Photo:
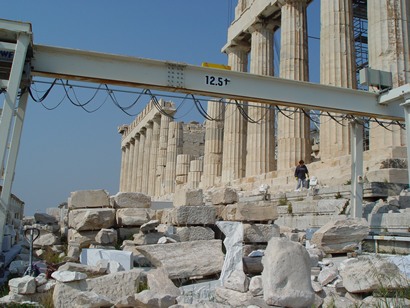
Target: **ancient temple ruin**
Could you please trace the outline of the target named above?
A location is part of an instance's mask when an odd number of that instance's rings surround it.
[[[265,183],[276,190],[294,189],[293,169],[301,158],[307,163],[311,174],[319,178],[322,185],[329,186],[349,183],[351,179],[350,160],[350,131],[348,117],[334,113],[321,113],[320,118],[319,144],[312,144],[310,110],[279,107],[280,113],[259,103],[248,102],[222,103],[214,101],[208,103],[208,113],[214,121],[206,120],[203,129],[205,136],[204,152],[193,153],[183,148],[186,141],[183,124],[171,120],[175,110],[171,102],[163,102],[161,108],[166,112],[161,112],[150,102],[141,114],[131,124],[120,127],[122,156],[120,191],[143,192],[155,197],[167,196],[173,193],[178,186],[206,188],[229,185],[245,190],[252,190]],[[357,73],[360,68],[368,66],[373,69],[392,73],[392,88],[407,84],[410,78],[408,3],[401,1],[321,1],[320,36],[320,62],[320,84],[357,89],[358,83]],[[227,42],[221,51],[227,54],[230,70],[273,76],[274,72],[273,37],[276,31],[281,32],[279,77],[301,81],[309,81],[307,14],[308,0],[263,1],[239,0],[235,10],[235,17],[228,30]],[[408,185],[404,129],[398,123],[391,125],[374,120],[369,123],[369,149],[364,152],[364,182],[378,182]],[[366,43],[366,61],[360,64],[357,48],[357,42]],[[357,18],[366,19],[368,25],[365,33],[355,31]],[[368,91],[381,91],[381,87],[370,85]],[[244,111],[249,118],[258,121],[249,121],[243,115]]]

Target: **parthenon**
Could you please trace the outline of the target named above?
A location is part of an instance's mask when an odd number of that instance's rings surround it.
[[[294,189],[293,169],[301,158],[308,164],[311,175],[317,176],[324,185],[338,185],[350,182],[350,143],[349,118],[341,114],[329,113],[320,114],[319,144],[312,143],[310,110],[265,106],[259,103],[230,101],[209,101],[207,113],[210,119],[204,122],[204,151],[193,153],[183,148],[185,142],[183,124],[172,119],[176,109],[172,102],[160,100],[158,109],[152,100],[131,124],[120,127],[122,156],[120,183],[120,191],[143,192],[155,197],[170,195],[179,187],[198,188],[232,185],[244,190],[254,189],[265,183],[278,190]],[[320,84],[356,89],[358,85],[357,71],[363,67],[391,73],[393,89],[410,81],[409,37],[410,24],[408,20],[410,7],[409,1],[386,0],[336,0],[320,2]],[[305,0],[239,0],[235,9],[235,17],[228,29],[227,42],[222,50],[227,56],[231,70],[269,76],[274,76],[274,33],[280,31],[280,56],[278,72],[280,78],[309,82],[307,7],[313,1]],[[364,176],[366,181],[404,184],[408,183],[406,151],[403,125],[399,123],[385,125],[378,120],[369,121],[369,148],[364,154]],[[358,64],[356,43],[366,43],[368,51],[368,61]],[[355,33],[354,27],[358,17],[367,21],[366,35]],[[370,83],[367,91],[380,91],[384,88]]]

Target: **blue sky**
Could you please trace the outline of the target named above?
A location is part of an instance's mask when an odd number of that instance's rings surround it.
[[[110,53],[146,58],[184,62],[195,65],[207,62],[227,64],[227,56],[219,51],[226,42],[227,30],[237,0],[193,0],[108,1],[104,0],[70,1],[61,2],[48,0],[34,1],[13,0],[8,2],[0,14],[0,18],[32,23],[34,44],[39,44]],[[118,125],[131,123],[134,118],[126,115],[107,101],[102,108],[93,113],[88,113],[80,108],[73,106],[66,98],[57,109],[49,111],[40,104],[29,99],[12,192],[26,203],[25,215],[32,215],[36,212],[45,212],[45,208],[58,206],[62,202],[66,201],[72,191],[88,189],[106,189],[111,195],[118,192],[120,169],[120,136],[117,132]],[[319,40],[310,39],[311,81],[318,82],[319,48]],[[309,35],[319,37],[319,17],[318,13],[319,1],[315,0],[309,9]],[[65,95],[62,86],[54,88],[44,104],[49,107],[55,107]],[[191,107],[189,103],[185,103],[180,114],[185,115],[178,119],[186,121],[193,120],[204,122]],[[93,95],[94,91],[79,88],[76,92],[80,101],[86,101]],[[121,104],[128,105],[135,97],[123,96],[119,98]],[[35,87],[39,92],[48,89],[48,84],[36,83]],[[140,102],[134,112],[143,108],[148,101],[148,97]],[[97,107],[104,97],[91,104],[90,108]],[[5,98],[0,94],[0,101]]]

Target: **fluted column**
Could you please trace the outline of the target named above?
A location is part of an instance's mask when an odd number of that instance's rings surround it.
[[[168,146],[167,157],[167,161],[165,173],[165,193],[173,193],[175,189],[176,172],[176,168],[177,156],[182,153],[183,139],[183,127],[181,122],[170,122],[169,125]]]
[[[281,9],[281,42],[280,65],[280,77],[295,80],[308,81],[309,77],[308,66],[307,15],[306,17],[307,0],[285,0],[283,7]],[[278,170],[287,169],[298,164],[299,160],[303,159],[306,163],[310,162],[311,153],[310,134],[310,122],[308,117],[301,111],[295,112],[295,108],[288,108],[288,111],[282,110],[283,114],[278,112]],[[304,111],[309,114],[309,109]]]
[[[153,196],[155,195],[156,176],[156,172],[157,160],[159,146],[160,130],[160,118],[159,116],[155,116],[153,120],[152,139],[151,143],[150,156],[149,176],[148,183],[148,195]]]
[[[168,139],[169,131],[169,123],[171,122],[171,118],[165,115],[161,115],[160,130],[159,145],[157,161],[156,177],[155,194],[156,196],[160,196],[165,194],[165,175],[167,156]]]
[[[128,157],[127,170],[127,183],[126,190],[127,192],[131,192],[132,190],[131,184],[132,184],[133,164],[134,158],[135,140],[136,139],[132,138],[130,140],[129,152]]]
[[[233,100],[229,103],[226,106],[224,124],[222,168],[222,174],[221,179],[222,183],[228,183],[233,180],[244,177],[245,175],[246,149],[247,123]],[[226,51],[228,54],[228,65],[231,66],[231,70],[243,72],[247,71],[249,46],[237,46],[228,47]],[[247,106],[242,102],[238,102],[244,109],[247,113]]]
[[[398,87],[410,82],[409,31],[410,5],[409,1],[387,0],[373,0],[367,2],[368,12],[368,36],[369,66],[373,69],[392,72],[393,87]],[[391,125],[388,130],[380,126],[376,123],[372,123],[370,129],[370,149],[376,149],[385,148],[391,146],[403,146],[406,144],[405,137],[405,131],[397,125]]]
[[[176,171],[176,182],[175,180],[176,185],[183,185],[187,183],[188,179],[189,170],[190,166],[191,156],[190,154],[180,154],[177,156]]]
[[[275,151],[274,128],[275,113],[273,108],[264,108],[268,106],[257,103],[250,103],[248,113],[251,119],[259,122],[255,123],[248,123],[247,140],[246,176],[258,175],[272,171],[275,167]],[[252,34],[251,41],[251,52],[250,73],[273,76],[273,26],[269,24],[259,23],[253,26],[250,30]]]
[[[153,130],[153,124],[151,121],[147,123],[146,128],[146,136],[144,148],[144,159],[143,170],[142,187],[142,191],[144,194],[148,194],[149,171],[151,156],[150,154]]]
[[[124,169],[125,167],[124,178],[124,182],[123,191],[126,192],[128,191],[128,174],[130,171],[128,167],[129,162],[130,148],[130,144],[129,142],[125,145],[126,151],[125,158]]]
[[[214,120],[206,120],[205,125],[205,134],[204,157],[204,161],[202,181],[203,187],[209,187],[215,185],[217,178],[221,176],[222,172],[222,161],[224,125],[224,105],[216,101],[208,101],[207,114]]]
[[[139,151],[140,134],[136,134],[134,137],[134,142],[133,159],[132,171],[131,182],[130,190],[129,191],[133,192],[137,192],[136,182],[137,182],[138,167]]]
[[[125,175],[125,168],[126,150],[126,146],[122,146],[121,151],[121,162],[120,177],[120,181],[119,190],[120,192],[124,191]]]
[[[137,169],[136,186],[136,192],[142,192],[143,171],[143,167],[145,162],[144,152],[146,136],[146,129],[144,128],[140,130],[140,138],[138,156],[138,165]]]
[[[334,0],[332,1],[321,1],[321,36],[320,40],[321,64],[320,62],[321,72],[320,78],[322,84],[331,85],[349,88],[356,88],[355,57],[353,30],[352,0]],[[322,160],[350,154],[350,141],[349,124],[347,120],[342,120],[337,117],[341,114],[330,113],[335,116],[343,126],[330,118],[329,116],[321,116],[320,123],[320,155]]]

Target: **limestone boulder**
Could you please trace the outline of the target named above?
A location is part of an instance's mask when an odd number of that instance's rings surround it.
[[[136,303],[136,307],[147,308],[164,308],[169,307],[175,304],[176,304],[176,296],[169,295],[169,294],[160,293],[153,291],[149,290],[145,290],[141,292],[136,294],[135,297]]]
[[[347,218],[346,219],[332,220],[323,226],[312,235],[311,243],[314,244],[327,253],[343,253],[352,252],[356,250],[359,244],[369,233],[369,225],[365,219]]]
[[[115,204],[113,204],[115,208],[150,208],[151,206],[151,197],[145,194],[138,192],[119,192],[112,198],[114,203]]]
[[[231,307],[253,307],[268,308],[269,306],[265,303],[263,299],[259,297],[255,297],[249,292],[245,293],[221,287],[217,287],[215,290],[215,296],[217,303]]]
[[[402,273],[397,265],[385,258],[373,257],[364,257],[348,259],[341,264],[339,272],[343,280],[343,285],[350,293],[365,293],[380,290],[391,290],[408,288],[408,278]]]
[[[110,207],[109,198],[107,191],[103,190],[84,190],[72,192],[68,201],[68,209],[78,209],[91,208]]]
[[[9,289],[10,289],[10,293],[17,294],[21,294],[25,295],[30,294],[34,294],[36,291],[36,282],[34,277],[28,276],[24,276],[20,278],[18,278],[10,279],[8,283]]]
[[[179,243],[161,244],[141,246],[137,246],[136,249],[142,253],[155,267],[163,267],[168,272],[171,279],[186,278],[197,276],[208,276],[220,273],[224,262],[224,255],[222,251],[222,240],[212,240],[209,241],[183,242]]]
[[[268,305],[272,305],[290,307],[310,307],[314,302],[315,298],[313,289],[311,283],[311,274],[309,254],[301,244],[284,239],[278,238],[273,238],[269,241],[262,260],[263,268],[262,274],[263,292],[263,298]]]
[[[106,296],[111,302],[116,302],[121,299],[131,294],[135,294],[138,289],[140,284],[146,282],[146,274],[144,270],[138,269],[132,269],[130,270],[113,273],[95,278],[87,279],[87,291],[92,291],[98,294]]]
[[[178,226],[195,225],[210,225],[215,223],[216,219],[216,212],[215,207],[211,206],[181,206],[179,207],[164,211],[162,218],[162,223],[166,223]]]
[[[211,195],[211,203],[214,205],[221,205],[232,204],[238,202],[239,199],[237,191],[232,188],[228,187],[226,188],[218,189],[212,192]]]
[[[72,271],[66,271],[58,270],[60,271],[56,271],[51,274],[51,277],[60,282],[70,282],[75,281],[84,280],[88,277],[87,276],[85,273]]]
[[[95,237],[95,241],[100,244],[107,245],[114,245],[117,241],[117,231],[113,229],[101,229],[97,234]]]
[[[156,231],[156,228],[159,226],[160,222],[161,221],[154,219],[156,220],[151,220],[148,222],[142,225],[141,224],[140,230],[141,232],[146,233]]]
[[[243,224],[244,234],[244,242],[251,243],[258,243],[267,242],[273,237],[280,237],[280,229],[278,225],[274,224],[245,224],[247,223]]]
[[[177,296],[181,295],[181,291],[177,288],[169,277],[169,275],[167,271],[162,267],[160,268],[154,269],[148,272],[147,275],[147,281],[149,290],[159,293],[168,294],[173,296]]]
[[[99,230],[103,228],[110,228],[114,227],[115,223],[115,209],[79,209],[77,210],[71,210],[69,213],[69,227],[77,230],[78,231],[86,231]]]
[[[263,288],[262,277],[259,275],[255,275],[257,276],[253,276],[250,280],[249,287],[249,292],[254,296],[258,296],[263,295]]]
[[[133,235],[133,241],[134,245],[149,245],[158,243],[159,239],[164,236],[164,234],[160,232],[155,232],[144,234],[146,233],[139,232],[139,233]]]
[[[259,201],[257,202],[241,202],[234,204],[230,204],[226,206],[222,214],[223,220],[234,221],[268,221],[272,221],[276,220],[279,216],[277,209],[277,205],[270,201]]]
[[[79,292],[83,291],[87,291],[87,284],[85,279],[80,281],[76,281],[65,283],[61,282],[57,282],[54,288],[53,295],[53,307],[73,307],[73,301],[76,297]]]
[[[35,248],[46,247],[54,245],[61,243],[60,242],[58,237],[52,233],[44,232],[42,232],[38,238],[33,242],[33,247]]]
[[[89,245],[95,241],[95,238],[99,231],[82,231],[80,232],[74,229],[68,229],[67,238],[67,239],[73,246],[75,242],[81,248],[89,247]]]
[[[173,203],[174,207],[187,206],[199,206],[204,205],[203,196],[203,190],[201,189],[177,189],[174,194],[173,201]]]
[[[59,271],[63,271],[80,272],[91,275],[95,276],[96,275],[101,275],[105,273],[106,272],[106,268],[77,263],[71,262],[67,262],[59,267]]]
[[[188,241],[209,240],[215,239],[215,233],[212,229],[208,227],[195,226],[191,226],[189,227],[178,227],[176,228],[175,237],[178,241],[183,242]]]
[[[106,297],[102,295],[98,294],[94,292],[82,291],[84,292],[78,292],[78,293],[73,302],[75,305],[75,307],[112,307],[113,303]]]
[[[150,221],[155,215],[155,211],[147,208],[123,208],[116,211],[116,222],[119,227],[130,227],[141,226]]]
[[[230,274],[225,280],[223,284],[224,287],[228,289],[244,293],[248,292],[250,281],[249,277],[244,273],[242,269],[238,269],[230,273]]]
[[[53,216],[45,213],[35,213],[34,216],[36,222],[40,224],[56,224],[58,223],[57,219]]]

